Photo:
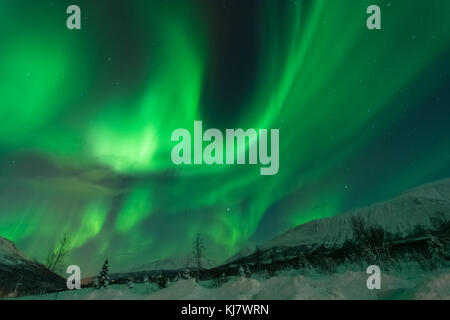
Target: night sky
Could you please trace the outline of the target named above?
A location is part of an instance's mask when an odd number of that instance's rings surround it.
[[[450,1],[305,0],[287,1],[208,0],[196,1],[71,1],[1,0],[0,13],[0,235],[14,241],[25,254],[42,262],[49,247],[66,233],[72,237],[73,250],[67,263],[80,265],[83,275],[97,272],[105,258],[109,257],[112,271],[125,270],[155,259],[191,252],[191,244],[197,232],[203,233],[207,257],[220,261],[232,255],[250,243],[261,243],[296,225],[383,200],[422,183],[450,177]],[[194,120],[203,120],[203,128],[280,128],[280,167],[277,176],[260,176],[259,165],[207,165],[175,166],[171,161],[171,132],[179,127],[192,130]],[[66,7],[72,3],[81,6],[82,30],[69,31],[66,27]],[[377,3],[382,10],[382,31],[366,29],[366,7]]]

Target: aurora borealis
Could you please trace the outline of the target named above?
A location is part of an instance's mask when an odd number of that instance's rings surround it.
[[[73,248],[69,261],[88,274],[95,273],[106,256],[115,272],[159,258],[190,252],[192,240],[199,231],[204,235],[207,257],[221,261],[250,243],[261,243],[295,225],[389,198],[416,185],[450,176],[450,26],[448,1],[313,0],[279,1],[257,0],[139,1],[67,1],[1,0],[0,13],[0,235],[14,241],[24,254],[42,261],[48,248],[65,233],[71,235]],[[171,133],[178,128],[191,128],[195,120],[201,120],[207,128],[280,128],[279,173],[273,176],[260,176],[258,167],[249,165],[229,166],[202,165],[179,167],[171,162]],[[81,6],[82,30],[70,31],[65,27],[66,9],[71,3]],[[366,29],[366,7],[377,3],[382,10],[382,30]]]

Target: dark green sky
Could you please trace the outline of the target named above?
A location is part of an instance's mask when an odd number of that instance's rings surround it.
[[[450,176],[450,61],[450,2],[439,0],[421,1],[338,0],[257,1],[217,0],[188,1],[49,1],[1,0],[0,10],[0,235],[12,240],[29,256],[42,260],[48,247],[65,233],[72,236],[73,251],[69,263],[77,264],[88,273],[96,272],[105,256],[109,257],[113,272],[169,255],[190,252],[194,235],[199,231],[204,235],[208,257],[219,260],[228,257],[250,242],[265,241],[292,226],[387,198],[415,185]],[[280,128],[280,168],[277,176],[259,176],[259,166],[174,166],[171,161],[171,132],[178,127],[192,129],[194,120],[202,120],[204,128]],[[82,31],[69,31],[66,27],[66,7],[77,3],[82,9]],[[369,31],[366,27],[366,7],[377,3],[382,9],[382,30]]]

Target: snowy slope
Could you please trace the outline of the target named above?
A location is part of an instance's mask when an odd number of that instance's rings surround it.
[[[15,244],[7,239],[0,236],[0,264],[7,265],[14,265],[23,263],[24,257],[20,252],[16,249]]]
[[[133,272],[142,271],[168,270],[182,270],[188,268],[196,268],[196,261],[192,255],[188,255],[184,256],[171,256],[164,259],[157,260],[134,268],[132,270]],[[201,262],[202,268],[208,269],[213,267],[218,264],[212,260],[207,259],[202,257]]]
[[[34,293],[44,289],[50,291],[65,287],[65,280],[57,275],[47,270],[44,266],[29,260],[20,252],[17,249],[14,243],[0,236],[0,297],[21,295],[23,294]]]
[[[340,247],[345,241],[353,236],[351,220],[352,216],[360,216],[366,225],[380,226],[386,231],[399,236],[405,237],[413,232],[416,227],[432,228],[431,219],[440,215],[450,220],[450,179],[440,181],[424,185],[405,192],[393,199],[355,210],[332,217],[317,220],[295,227],[266,243],[260,248],[264,250],[279,247],[291,247],[304,246],[308,248],[313,248],[322,244],[329,248]],[[243,258],[252,252],[239,252],[236,257]]]
[[[248,256],[252,254],[256,251],[256,245],[252,244],[247,246],[241,250],[236,254],[229,258],[225,261],[225,264],[230,263],[237,260]]]

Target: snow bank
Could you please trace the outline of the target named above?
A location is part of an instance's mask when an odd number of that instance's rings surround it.
[[[285,300],[332,299],[365,299],[450,299],[450,271],[426,274],[419,277],[399,273],[395,275],[382,274],[382,290],[369,290],[366,286],[367,274],[363,272],[355,272],[349,271],[328,276],[316,275],[305,276],[301,275],[286,275],[276,276],[269,279],[239,278],[232,279],[219,287],[210,288],[204,287],[205,283],[198,284],[193,280],[181,280],[171,284],[166,288],[160,289],[154,284],[137,284],[131,289],[126,285],[114,285],[107,289],[85,289],[41,296],[28,297],[24,299],[95,300],[217,300],[246,300],[259,299],[274,300],[281,299]]]
[[[415,293],[413,297],[414,299],[425,300],[450,300],[450,273],[445,273],[438,276],[427,279],[420,285],[415,289]]]

